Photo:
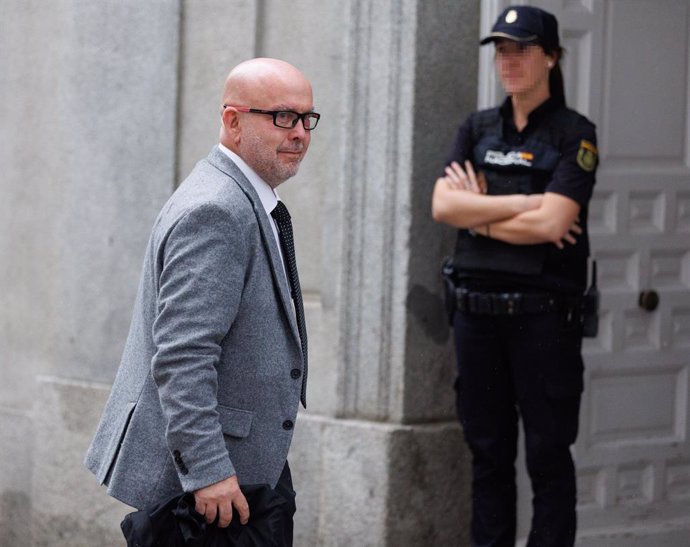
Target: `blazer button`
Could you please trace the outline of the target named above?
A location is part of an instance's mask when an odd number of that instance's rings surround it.
[[[287,430],[291,430],[294,426],[294,423],[290,420],[285,420],[282,425],[283,429]]]
[[[292,369],[290,375],[291,373],[291,378],[296,379],[300,378],[301,376],[301,371],[298,369]]]

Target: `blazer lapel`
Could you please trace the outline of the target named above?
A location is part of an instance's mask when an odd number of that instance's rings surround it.
[[[212,165],[227,175],[238,185],[248,198],[253,208],[260,230],[264,246],[269,256],[274,283],[278,288],[284,310],[288,318],[296,341],[299,346],[300,342],[291,296],[277,243],[269,219],[257,193],[252,185],[233,161],[216,146],[211,151],[207,159]]]

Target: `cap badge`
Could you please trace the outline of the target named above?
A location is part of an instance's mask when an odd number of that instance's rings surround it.
[[[505,22],[509,24],[514,23],[518,18],[518,14],[516,10],[511,10],[506,14],[505,18]]]

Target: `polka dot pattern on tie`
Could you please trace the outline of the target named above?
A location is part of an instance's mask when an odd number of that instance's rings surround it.
[[[302,403],[306,408],[307,353],[307,340],[303,301],[298,274],[296,261],[293,232],[291,218],[287,208],[282,201],[278,201],[276,206],[271,213],[277,224],[282,251],[294,305],[304,364],[304,372],[302,377],[301,398]]]

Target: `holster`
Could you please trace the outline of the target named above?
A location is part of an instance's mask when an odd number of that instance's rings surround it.
[[[453,265],[453,259],[449,256],[443,260],[441,272],[444,286],[444,297],[446,314],[447,316],[449,325],[453,325],[453,318],[457,307],[457,303],[455,279],[455,273]]]

